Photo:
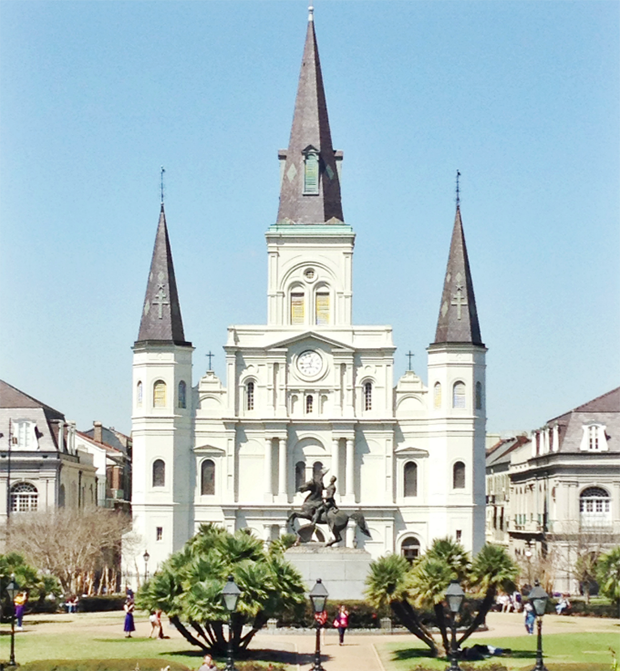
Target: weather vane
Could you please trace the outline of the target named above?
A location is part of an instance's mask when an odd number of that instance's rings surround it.
[[[458,208],[460,205],[460,186],[459,181],[461,174],[459,170],[457,168],[456,177],[456,204]]]
[[[163,166],[161,167],[160,180],[160,185],[161,203],[163,206],[164,200],[164,176],[165,170]]]

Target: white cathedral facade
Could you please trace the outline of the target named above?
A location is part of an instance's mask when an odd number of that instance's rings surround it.
[[[394,346],[390,326],[360,326],[352,323],[352,276],[355,233],[342,214],[339,167],[343,155],[333,149],[313,20],[310,15],[289,147],[280,153],[281,194],[277,221],[267,231],[267,325],[235,325],[228,328],[225,380],[220,380],[211,369],[192,387],[192,344],[185,339],[163,204],[160,216],[138,339],[134,345],[132,430],[134,529],[142,538],[153,568],[184,545],[201,523],[214,522],[232,531],[246,527],[267,541],[285,533],[287,517],[305,498],[296,489],[322,467],[337,478],[336,504],[346,512],[363,511],[372,539],[349,527],[345,543],[366,549],[374,558],[394,551],[410,557],[425,550],[435,537],[452,536],[473,552],[483,545],[485,529],[485,348],[481,338],[459,207],[456,214],[435,339],[428,348],[428,385],[410,370],[394,384]]]

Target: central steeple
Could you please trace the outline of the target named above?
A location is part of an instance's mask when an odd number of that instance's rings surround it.
[[[321,69],[314,25],[313,10],[311,6],[295,107],[294,116],[288,150],[279,152],[282,167],[280,203],[277,224],[308,224],[339,223],[343,221],[338,164],[343,155],[333,149]]]

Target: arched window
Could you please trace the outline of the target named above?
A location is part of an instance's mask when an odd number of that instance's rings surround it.
[[[142,406],[143,402],[143,385],[141,381],[138,381],[136,389],[136,402],[137,406]]]
[[[178,408],[182,409],[186,409],[186,395],[187,387],[185,381],[180,381],[178,387]]]
[[[165,463],[162,459],[158,459],[153,462],[152,473],[152,487],[165,487]]]
[[[442,388],[440,382],[436,382],[434,386],[433,397],[434,401],[434,409],[440,409],[442,404]]]
[[[154,383],[153,390],[153,407],[158,408],[162,408],[166,407],[166,384],[163,380],[159,380]]]
[[[330,294],[326,291],[318,291],[315,295],[315,325],[329,325],[330,321]]]
[[[480,381],[476,382],[475,393],[475,406],[477,410],[481,410],[482,408],[482,385]]]
[[[38,504],[38,492],[35,486],[29,483],[21,482],[11,486],[11,512],[33,512],[37,510]]]
[[[600,487],[587,487],[580,495],[580,515],[582,525],[589,526],[597,526],[606,525],[611,523],[611,501],[609,493],[604,489]]]
[[[254,410],[254,392],[255,386],[253,381],[248,381],[246,385],[246,410]]]
[[[363,387],[364,391],[364,408],[367,412],[372,409],[372,382],[366,382]]]
[[[460,409],[466,408],[466,388],[464,382],[456,382],[453,387],[453,408]]]
[[[459,461],[454,464],[453,469],[453,489],[465,489],[465,465],[463,462]]]
[[[304,484],[305,480],[305,462],[300,461],[295,464],[295,491],[299,491],[300,487]]]
[[[409,563],[413,563],[415,559],[419,556],[420,552],[420,543],[416,538],[410,537],[403,540],[401,547],[401,554]]]
[[[417,497],[417,464],[413,462],[407,462],[404,467],[404,497]]]
[[[321,477],[322,472],[323,468],[323,463],[319,461],[315,461],[313,465],[313,479],[317,479]]]
[[[214,461],[210,459],[205,459],[201,465],[201,495],[215,495],[215,465]]]
[[[310,415],[313,411],[313,396],[311,395],[307,395],[306,398],[306,413]]]
[[[296,291],[291,293],[290,298],[290,321],[291,325],[299,325],[305,323],[305,297],[303,291]]]

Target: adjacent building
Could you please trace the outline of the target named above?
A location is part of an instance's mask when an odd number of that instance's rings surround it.
[[[43,403],[0,379],[0,516],[6,519],[11,515],[29,512],[44,511],[61,507],[79,508],[97,504],[97,477],[92,455],[77,446],[75,423],[67,421],[62,413]]]

